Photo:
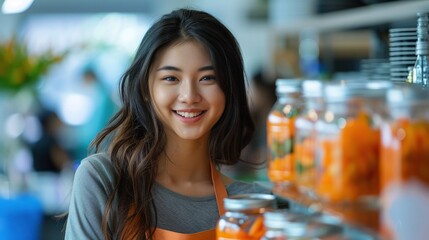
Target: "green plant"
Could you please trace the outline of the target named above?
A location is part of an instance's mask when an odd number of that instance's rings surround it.
[[[0,44],[0,90],[4,90],[17,91],[24,87],[33,85],[49,70],[52,65],[61,61],[64,57],[66,53],[56,54],[49,50],[42,54],[38,55],[30,53],[26,45],[14,38],[10,40]]]

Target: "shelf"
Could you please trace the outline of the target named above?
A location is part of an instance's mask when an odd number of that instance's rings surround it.
[[[342,206],[323,203],[305,196],[299,192],[294,188],[283,188],[275,187],[270,183],[263,182],[258,184],[265,188],[269,189],[278,197],[289,202],[289,207],[292,212],[297,212],[307,214],[314,214],[315,212],[319,212],[326,216],[337,219],[344,228],[347,236],[354,236],[350,239],[382,239],[383,237],[380,221],[380,213],[379,208],[375,206],[371,207],[355,206],[352,207],[348,206]]]
[[[314,31],[318,32],[344,30],[359,27],[372,26],[380,24],[390,23],[406,19],[417,19],[417,12],[429,12],[429,1],[425,0],[410,0],[408,1],[401,1],[382,3],[357,8],[318,15],[312,17],[283,24],[273,25],[272,28],[272,32],[277,35],[285,34],[298,33],[309,31]]]

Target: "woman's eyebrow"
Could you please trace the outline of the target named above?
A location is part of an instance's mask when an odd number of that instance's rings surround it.
[[[157,71],[168,70],[173,71],[177,71],[181,72],[182,70],[179,68],[172,66],[167,65],[162,67],[161,67],[157,69]],[[214,67],[211,65],[207,65],[209,66],[205,66],[198,69],[198,71],[205,71],[214,70]]]
[[[198,71],[203,71],[214,70],[214,67],[212,65],[208,65],[208,66],[201,67]]]
[[[178,72],[182,71],[181,69],[173,66],[167,66],[169,65],[165,66],[164,66],[157,69],[157,71],[167,70],[174,71],[180,71]]]

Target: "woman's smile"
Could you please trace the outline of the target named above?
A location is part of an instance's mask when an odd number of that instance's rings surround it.
[[[181,111],[173,110],[173,112],[174,112],[181,117],[188,118],[194,118],[199,116],[203,114],[206,111]]]

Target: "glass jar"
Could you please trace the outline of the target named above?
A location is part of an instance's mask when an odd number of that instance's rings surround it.
[[[294,177],[294,127],[295,118],[298,114],[302,106],[301,93],[301,80],[283,79],[278,79],[276,82],[276,93],[277,99],[270,112],[267,119],[267,138],[268,160],[267,171],[269,180],[276,185],[286,187],[292,185]]]
[[[265,228],[263,224],[263,213],[267,210],[275,209],[276,206],[275,201],[275,196],[268,194],[241,194],[224,199],[224,207],[226,211],[224,215],[218,220],[216,228],[216,240],[258,240],[265,234]]]
[[[429,90],[413,85],[406,85],[393,88],[388,91],[386,97],[386,105],[389,113],[384,120],[381,129],[381,163],[380,167],[382,200],[382,224],[388,239],[426,239],[429,234],[427,223],[429,219],[429,105]]]
[[[326,84],[324,88],[324,99],[326,106],[322,117],[316,122],[317,140],[317,151],[316,155],[317,173],[317,179],[316,194],[321,200],[333,203],[376,203],[379,195],[379,166],[380,136],[379,125],[373,111],[381,111],[386,90],[392,86],[392,82],[382,81],[345,81]]]
[[[342,227],[338,224],[328,222],[320,216],[314,215],[306,215],[294,213],[283,209],[281,210],[268,211],[264,213],[264,225],[266,229],[265,233],[261,240],[298,240],[321,239],[340,239],[338,238],[342,232]]]
[[[323,108],[323,82],[316,80],[304,80],[302,84],[302,91],[304,106],[300,114],[296,117],[295,124],[294,148],[295,152],[295,183],[299,191],[307,196],[314,198],[314,188],[316,179],[315,166],[316,134],[316,121],[320,118]]]

